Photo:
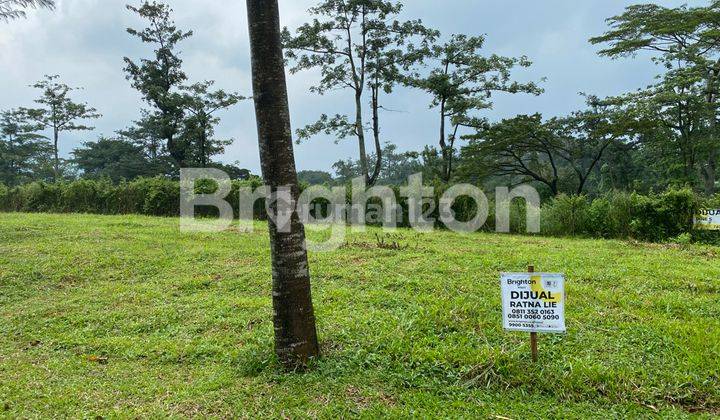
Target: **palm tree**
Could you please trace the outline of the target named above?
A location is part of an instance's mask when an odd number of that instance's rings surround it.
[[[270,199],[272,214],[282,214],[289,210],[293,214],[286,223],[269,217],[273,283],[272,287],[275,335],[275,351],[282,364],[291,369],[303,366],[319,352],[311,292],[304,227],[297,214],[287,201],[276,199],[279,187],[289,187],[296,203],[299,192],[293,147],[280,29],[278,0],[247,0],[248,19],[252,60],[252,75],[262,172],[266,185],[270,187],[273,195]]]
[[[30,8],[46,8],[52,10],[55,8],[55,0],[0,0],[0,20],[4,20],[7,21],[26,17],[25,9]]]

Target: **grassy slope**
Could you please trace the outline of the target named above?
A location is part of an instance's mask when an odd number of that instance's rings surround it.
[[[334,252],[311,254],[315,302],[324,356],[308,374],[282,374],[273,359],[268,241],[262,224],[254,233],[180,234],[177,220],[154,218],[0,214],[0,416],[46,416],[52,413],[76,416],[218,415],[349,415],[526,417],[709,416],[720,413],[720,270],[716,248],[691,246],[683,249],[612,241],[554,239],[481,234],[462,236],[443,231],[421,236],[400,231],[399,241],[411,247],[402,251],[377,249],[373,232],[351,235],[350,244]],[[528,334],[502,332],[498,275],[502,271],[522,271],[530,260],[541,270],[568,274],[568,335],[541,335],[541,364],[528,362]]]

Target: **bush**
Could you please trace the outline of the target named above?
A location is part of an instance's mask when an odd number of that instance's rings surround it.
[[[42,182],[35,182],[19,187],[19,192],[18,201],[15,206],[19,211],[30,212],[58,212],[62,211],[61,204],[62,191],[65,185],[61,184],[50,184]]]
[[[632,195],[624,192],[611,192],[597,198],[590,203],[588,223],[587,224],[588,234],[596,237],[609,238],[626,238],[630,236],[633,211],[633,200]]]
[[[548,205],[543,206],[541,213],[542,232],[547,234],[564,236],[569,235],[580,235],[589,233],[588,225],[590,218],[590,207],[586,196],[573,196],[561,195],[556,198]]]
[[[10,191],[8,187],[2,183],[0,183],[0,211],[11,211],[10,205]]]
[[[159,216],[175,216],[179,215],[180,198],[180,190],[178,182],[163,178],[159,177],[136,180],[131,184],[135,192],[139,205],[141,202],[141,213],[146,215]]]
[[[541,210],[542,233],[562,236],[585,235],[606,238],[632,238],[648,241],[667,241],[677,237],[686,242],[688,233],[693,240],[720,244],[720,232],[693,231],[693,217],[700,207],[720,208],[720,195],[701,200],[690,189],[672,189],[660,194],[648,195],[620,192],[610,192],[591,201],[585,196],[559,196],[544,205]],[[180,187],[178,182],[162,177],[138,179],[114,185],[106,180],[80,180],[72,182],[51,184],[36,182],[12,188],[0,184],[0,211],[45,212],[73,212],[107,214],[141,214],[157,216],[178,216],[180,206]],[[526,233],[526,205],[524,200],[516,199],[510,205],[511,232]],[[254,189],[262,186],[261,180],[256,178],[245,181],[233,181],[231,193],[225,198],[233,207],[236,218],[239,214],[239,189],[244,188]],[[472,198],[461,196],[452,204],[458,220],[467,221],[475,216],[477,207]],[[435,210],[426,216],[439,220],[439,200],[447,189],[446,184],[434,183]],[[400,190],[396,185],[393,190],[403,211],[404,218],[398,221],[399,227],[409,227],[407,199],[399,195]],[[256,219],[266,219],[265,202],[260,198],[254,203],[253,212]],[[495,231],[495,205],[491,199],[485,231]],[[199,182],[195,187],[196,193],[212,193],[216,187],[213,182]],[[196,215],[213,216],[218,213],[214,208],[196,208]],[[348,187],[346,201],[350,203],[352,193]]]
[[[79,180],[64,185],[61,192],[61,211],[65,212],[88,213],[94,213],[99,214],[104,213],[108,213],[106,202],[108,193],[114,187],[107,181],[83,180]]]
[[[693,231],[693,218],[698,209],[699,205],[693,192],[689,189],[675,190],[671,189],[660,195],[643,196],[633,193],[633,214],[631,224],[631,236],[637,239],[642,240],[659,242],[678,236],[683,233]]]
[[[609,193],[590,202],[583,196],[572,197],[561,195],[542,208],[543,233],[554,235],[587,235],[604,238],[634,238],[639,240],[661,242],[691,232],[693,227],[693,217],[699,206],[697,198],[690,189],[672,189],[658,195],[642,195],[634,193],[615,192]]]

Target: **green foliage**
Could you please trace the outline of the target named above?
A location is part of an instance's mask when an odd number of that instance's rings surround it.
[[[159,216],[174,216],[179,215],[180,201],[180,192],[178,183],[163,178],[159,178],[143,179],[132,186],[140,191],[140,195],[144,197],[143,201],[142,212],[144,214]]]
[[[494,177],[514,184],[531,182],[549,190],[553,196],[562,192],[573,194],[586,194],[594,178],[597,183],[597,172],[609,150],[629,151],[634,143],[634,135],[626,129],[628,123],[623,107],[603,102],[592,96],[586,98],[588,106],[585,110],[575,112],[568,116],[543,121],[542,115],[521,115],[478,129],[476,134],[465,136],[470,140],[468,145],[462,148],[459,173],[461,177],[478,176],[484,179]]]
[[[194,32],[179,30],[172,19],[173,11],[168,4],[152,1],[143,1],[139,8],[128,5],[127,9],[146,21],[147,26],[141,30],[128,28],[127,32],[141,41],[154,47],[154,56],[138,61],[125,57],[125,74],[132,85],[143,97],[150,109],[144,110],[142,119],[135,122],[135,126],[123,131],[123,135],[144,147],[151,162],[160,167],[165,163],[164,158],[168,156],[176,167],[211,167],[213,157],[223,153],[234,140],[215,138],[215,130],[220,121],[218,113],[235,105],[246,98],[236,93],[213,89],[214,81],[207,81],[186,85],[187,76],[182,67],[183,62],[180,56],[179,46],[181,42],[191,37]]]
[[[700,206],[713,204],[707,200],[703,202],[689,189],[678,190],[672,189],[660,194],[645,195],[616,192],[608,193],[591,201],[585,196],[561,195],[545,204],[541,210],[542,233],[547,235],[570,236],[589,236],[601,238],[635,239],[654,242],[667,241],[689,232],[694,239],[705,242],[715,242],[717,234],[693,232],[693,218]],[[12,188],[0,184],[0,210],[16,212],[45,212],[111,214],[136,214],[173,217],[179,215],[180,191],[179,182],[163,177],[154,177],[113,184],[107,180],[83,180],[55,184],[36,182]],[[526,232],[526,203],[516,198],[510,205],[511,233],[522,233]],[[470,197],[460,196],[452,205],[457,221],[467,221],[475,217],[478,207]],[[231,191],[226,199],[233,207],[235,215],[239,214],[238,190],[243,187],[258,188],[263,182],[257,178],[243,181],[233,181]],[[449,185],[436,180],[433,185],[432,210],[425,217],[437,220],[436,228],[445,228],[439,220],[439,201]],[[407,198],[400,196],[400,186],[391,186],[404,216],[398,223],[398,227],[409,227]],[[488,219],[482,230],[495,231],[495,203],[490,199]],[[210,181],[199,181],[195,187],[197,193],[212,193],[217,185]],[[258,200],[254,205],[254,219],[266,220],[264,200]],[[195,215],[214,217],[217,213],[215,208],[198,207]],[[372,199],[367,205],[372,213],[372,206],[382,202]],[[352,189],[348,188],[346,201],[351,204]],[[369,225],[380,225],[378,220]]]
[[[59,206],[61,211],[81,213],[101,213],[105,212],[105,199],[104,194],[110,187],[107,182],[84,180],[78,180],[62,186]]]
[[[26,114],[38,124],[38,129],[48,129],[52,131],[52,144],[54,155],[54,179],[57,183],[61,178],[61,163],[59,155],[59,148],[60,134],[64,132],[79,131],[89,131],[95,128],[82,123],[83,120],[96,119],[101,117],[97,110],[84,103],[75,102],[69,95],[80,88],[73,88],[59,81],[60,75],[46,75],[44,80],[39,81],[32,86],[42,92],[40,97],[34,101],[41,106],[35,109],[22,109]]]
[[[413,152],[398,152],[395,144],[386,143],[382,149],[380,167],[380,171],[375,183],[382,185],[399,185],[407,181],[408,177],[414,174],[423,172],[425,167],[420,159],[420,154]],[[361,165],[359,161],[349,159],[339,161],[333,164],[333,169],[338,177],[334,180],[339,184],[344,184],[349,182],[354,178],[362,176]],[[376,159],[375,153],[368,155],[371,161]]]
[[[93,180],[83,179],[71,182],[55,183],[35,182],[11,188],[2,185],[0,192],[0,210],[18,212],[90,213],[95,214],[136,214],[173,217],[179,215],[180,197],[179,182],[163,177],[145,178],[141,177],[129,182],[125,181],[115,184],[106,179]],[[238,189],[243,186],[260,187],[261,181],[257,178],[244,181],[233,181],[233,190],[227,198],[238,215]],[[197,190],[198,193],[210,193],[216,188],[201,181]],[[255,216],[259,219],[263,217],[262,212],[264,204],[256,204]],[[199,208],[196,214],[203,215],[210,214],[207,209]]]
[[[154,48],[154,56],[137,61],[124,57],[126,77],[141,95],[146,103],[151,106],[151,110],[145,112],[143,120],[139,123],[144,128],[140,131],[152,139],[162,139],[164,146],[177,165],[183,166],[189,157],[189,139],[183,139],[180,132],[183,122],[186,99],[180,92],[180,87],[188,78],[182,68],[182,60],[177,50],[179,43],[193,35],[192,31],[179,30],[172,19],[172,10],[168,5],[153,1],[144,1],[139,7],[128,5],[127,9],[146,21],[148,26],[139,30],[128,27],[127,32],[144,43],[149,44]]]
[[[304,183],[308,185],[331,185],[334,181],[332,176],[329,172],[321,171],[303,170],[305,171],[299,171],[297,175],[299,182]]]
[[[622,192],[608,193],[590,202],[585,196],[571,196],[561,195],[543,207],[542,212],[543,233],[554,235],[586,235],[603,238],[632,238],[644,241],[661,242],[669,240],[685,233],[691,234],[693,227],[693,218],[699,207],[699,199],[690,189],[677,190],[671,189],[663,193],[650,195],[630,194]]]
[[[246,98],[236,93],[228,93],[223,90],[211,90],[215,81],[204,81],[206,82],[181,87],[184,98],[183,104],[186,114],[184,121],[183,135],[191,146],[190,148],[191,156],[187,157],[186,165],[192,166],[207,167],[214,156],[224,153],[226,146],[232,144],[232,139],[218,139],[214,138],[216,126],[220,123],[220,119],[217,115],[218,112],[226,110]]]
[[[0,181],[10,186],[14,186],[33,180],[43,180],[47,174],[47,169],[52,158],[52,147],[45,137],[36,133],[43,128],[41,124],[33,123],[32,119],[33,113],[23,109],[5,111],[0,114]]]
[[[398,21],[403,5],[399,0],[321,0],[317,5],[308,10],[314,21],[301,25],[293,35],[286,27],[282,35],[286,56],[292,65],[290,70],[293,74],[300,71],[318,69],[322,79],[310,90],[321,95],[329,91],[344,89],[350,91],[355,113],[351,116],[340,114],[332,116],[323,113],[318,121],[296,131],[300,141],[322,133],[335,135],[338,140],[351,136],[357,137],[359,144],[359,172],[372,186],[377,180],[382,165],[381,111],[384,100],[381,96],[392,93],[397,84],[405,80],[410,69],[429,53],[429,45],[439,36],[439,32],[426,28],[420,20]],[[372,130],[375,149],[375,158],[371,169],[368,160],[365,133],[368,128]],[[370,103],[372,124],[366,124],[367,118],[363,100],[369,94],[371,98]]]
[[[562,194],[553,200],[550,204],[543,207],[541,221],[545,233],[556,235],[582,235],[588,233],[589,215],[590,205],[586,196],[569,196]]]
[[[600,54],[611,57],[633,56],[640,51],[651,51],[653,61],[664,68],[665,72],[660,78],[661,82],[639,94],[640,98],[635,95],[627,95],[641,100],[636,108],[641,119],[651,119],[645,130],[651,146],[657,149],[674,152],[673,161],[667,162],[667,155],[660,153],[666,168],[682,167],[681,182],[694,182],[695,173],[699,173],[703,182],[701,186],[708,195],[715,193],[720,151],[717,140],[719,135],[717,124],[720,88],[720,35],[717,22],[720,18],[720,2],[713,1],[706,5],[695,7],[682,6],[673,8],[652,4],[629,5],[623,14],[608,19],[610,28],[604,35],[590,39],[592,43],[606,45]]]
[[[10,207],[9,198],[9,189],[6,185],[1,182],[0,183],[0,211],[9,211],[11,206]]]
[[[123,139],[115,139],[101,138],[94,142],[86,142],[82,148],[76,148],[73,152],[74,157],[73,162],[83,173],[85,178],[107,178],[115,182],[123,180],[131,180],[141,176],[147,176],[158,175],[153,173],[153,164],[146,156],[141,147]]]
[[[522,83],[512,80],[512,70],[517,67],[524,68],[532,65],[526,57],[514,58],[492,55],[486,58],[481,53],[485,40],[484,36],[470,36],[456,33],[446,43],[432,45],[428,53],[429,59],[435,63],[428,74],[422,75],[418,73],[405,79],[406,84],[429,93],[432,97],[431,108],[438,108],[440,116],[440,133],[439,145],[443,160],[443,178],[446,182],[451,180],[453,172],[453,160],[455,156],[455,141],[461,137],[460,129],[469,127],[478,129],[487,125],[487,121],[477,116],[476,112],[491,108],[493,104],[492,97],[499,92],[512,93],[527,93],[538,95],[543,91],[534,82]]]
[[[605,238],[627,238],[631,236],[631,223],[633,211],[633,195],[620,191],[613,191],[607,193],[600,197],[594,199],[591,204],[589,210],[589,225],[591,228],[594,236]]]
[[[17,194],[14,204],[17,211],[32,212],[57,212],[62,211],[61,198],[62,196],[63,184],[57,183],[33,182],[13,189],[13,193]]]
[[[634,194],[633,217],[631,224],[631,235],[637,239],[651,241],[663,241],[691,231],[693,227],[693,218],[698,209],[698,202],[691,190],[670,190],[659,195],[643,196]]]
[[[31,8],[46,8],[51,10],[55,10],[55,0],[2,0],[0,3],[0,20],[8,21],[26,17],[26,9]]]

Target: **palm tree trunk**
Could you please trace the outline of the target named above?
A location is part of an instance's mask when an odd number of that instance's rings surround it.
[[[299,193],[295,164],[283,57],[280,36],[278,0],[247,0],[248,19],[252,60],[253,85],[262,171],[265,182],[275,194],[280,186],[290,187],[295,201]],[[305,365],[309,359],[319,355],[319,350],[312,301],[304,228],[294,210],[288,226],[278,226],[276,221],[270,220],[269,225],[272,261],[275,350],[280,361],[289,369]],[[275,214],[281,213],[288,204],[279,200],[272,200],[273,204],[271,210]]]

